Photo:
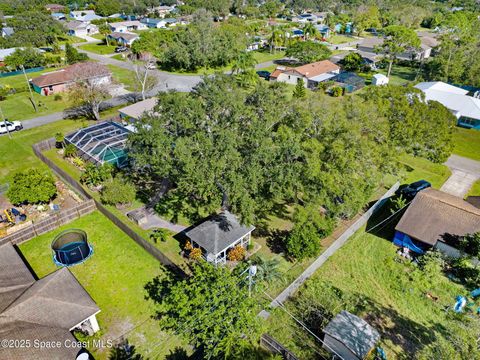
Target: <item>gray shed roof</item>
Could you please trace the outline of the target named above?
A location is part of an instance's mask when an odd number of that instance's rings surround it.
[[[207,252],[215,255],[232,245],[241,238],[254,230],[255,226],[245,226],[240,224],[236,216],[227,211],[212,216],[191,230],[186,232],[186,236],[206,250]]]
[[[342,310],[336,317],[332,319],[328,325],[323,329],[324,333],[334,338],[342,343],[359,358],[363,359],[371,350],[380,339],[379,333],[364,320],[344,310]]]

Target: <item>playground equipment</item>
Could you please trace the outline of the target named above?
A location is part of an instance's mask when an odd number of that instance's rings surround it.
[[[456,297],[456,302],[453,309],[455,313],[461,313],[467,302],[467,299],[464,297],[459,295],[459,296]]]
[[[83,230],[75,229],[69,229],[62,232],[55,237],[52,243],[53,259],[56,265],[61,266],[72,266],[83,262],[93,254],[93,247],[87,242],[87,235]]]

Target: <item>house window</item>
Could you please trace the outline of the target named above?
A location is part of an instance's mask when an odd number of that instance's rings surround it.
[[[291,78],[291,76],[289,74],[288,77],[289,81]]]
[[[50,92],[51,91],[53,91],[53,87],[51,84],[49,87]]]

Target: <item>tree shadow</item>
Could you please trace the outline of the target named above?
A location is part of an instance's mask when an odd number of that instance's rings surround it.
[[[405,208],[401,211],[393,215],[396,210],[393,201],[397,195],[393,195],[383,204],[383,206],[376,211],[367,221],[366,226],[366,232],[375,236],[389,241],[393,241],[396,226],[405,212],[407,208]]]
[[[281,230],[275,229],[270,231],[267,237],[266,242],[267,245],[272,252],[276,254],[285,254],[286,252],[286,248],[285,244],[288,236],[289,235],[289,231],[285,230]]]
[[[165,360],[187,360],[192,359],[188,355],[186,350],[182,348],[178,347],[177,347],[172,351],[171,349],[169,354],[165,356]]]
[[[136,349],[134,345],[129,344],[128,339],[123,339],[118,343],[113,346],[108,356],[108,360],[147,360],[149,359],[140,354],[136,352]]]

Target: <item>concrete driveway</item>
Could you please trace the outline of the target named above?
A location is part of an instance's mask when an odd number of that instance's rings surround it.
[[[463,198],[468,192],[475,182],[480,179],[480,162],[456,155],[451,155],[445,164],[452,170],[452,174],[443,185],[440,190],[455,196]]]

